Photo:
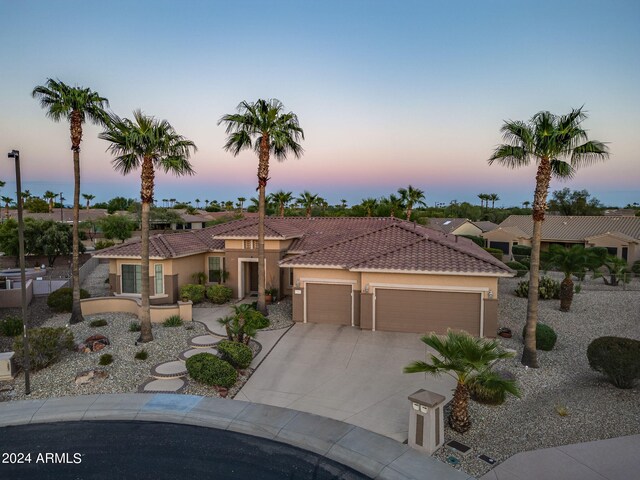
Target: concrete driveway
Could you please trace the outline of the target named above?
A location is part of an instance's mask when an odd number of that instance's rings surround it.
[[[354,327],[314,324],[296,324],[275,346],[236,397],[237,399],[294,409],[340,420],[395,439],[402,442],[407,439],[409,408],[408,395],[421,388],[431,390],[451,398],[454,381],[447,375],[437,378],[420,374],[404,374],[401,369],[411,361],[425,359],[426,347],[415,334],[363,331]]]

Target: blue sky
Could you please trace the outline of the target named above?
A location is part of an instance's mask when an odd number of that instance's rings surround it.
[[[50,77],[92,88],[108,98],[115,113],[128,117],[135,108],[166,119],[200,148],[193,161],[198,176],[184,180],[158,174],[155,198],[226,199],[254,195],[257,158],[249,151],[235,158],[222,150],[224,131],[215,124],[221,115],[232,112],[241,100],[276,97],[298,114],[306,135],[304,157],[273,165],[269,190],[283,188],[297,193],[307,188],[336,203],[342,198],[358,203],[363,197],[384,195],[410,183],[426,191],[428,202],[477,201],[477,192],[496,192],[502,199],[498,204],[513,205],[532,198],[535,167],[511,172],[485,162],[500,139],[499,129],[505,119],[527,119],[540,110],[564,113],[583,104],[591,117],[585,123],[592,137],[610,143],[612,157],[607,163],[582,170],[566,187],[588,190],[606,203],[621,205],[640,200],[640,134],[640,1],[421,1],[225,2],[167,1],[103,2],[91,1],[0,1],[0,58],[4,59],[0,85],[0,147],[22,151],[25,187],[33,192],[62,191],[71,199],[72,168],[67,124],[53,124],[30,96],[31,89]],[[124,178],[112,169],[106,143],[97,139],[98,127],[86,126],[81,155],[83,190],[103,200],[117,194],[137,198],[140,180],[135,174]],[[0,168],[0,179],[9,181],[13,174],[9,162]],[[13,188],[10,182],[0,194],[5,195]]]

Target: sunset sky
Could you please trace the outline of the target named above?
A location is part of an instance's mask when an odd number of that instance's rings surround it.
[[[223,114],[233,112],[240,101],[276,97],[298,115],[305,134],[303,158],[273,164],[268,192],[281,188],[298,193],[306,188],[337,204],[342,197],[355,204],[364,197],[385,195],[409,184],[424,189],[429,204],[454,200],[478,203],[477,193],[499,193],[499,205],[517,205],[532,199],[535,166],[513,172],[485,161],[501,139],[499,131],[504,119],[527,119],[542,109],[561,114],[584,104],[589,116],[585,124],[592,138],[610,143],[611,159],[603,164],[581,170],[574,180],[551,188],[587,189],[606,204],[623,206],[640,200],[640,4],[637,0],[435,1],[188,1],[1,1],[0,145],[4,161],[0,163],[0,179],[8,182],[0,194],[14,196],[14,171],[4,152],[21,150],[24,188],[38,195],[48,189],[72,196],[72,168],[68,123],[53,124],[29,93],[49,77],[94,89],[110,100],[112,110],[125,117],[137,108],[168,121],[199,147],[192,163],[198,175],[184,180],[158,174],[155,198],[223,200],[255,196],[257,159],[251,151],[235,157],[221,149],[226,135],[216,122]],[[139,174],[122,177],[112,169],[106,143],[97,138],[98,127],[86,126],[81,153],[83,191],[104,200],[114,196],[139,197]]]

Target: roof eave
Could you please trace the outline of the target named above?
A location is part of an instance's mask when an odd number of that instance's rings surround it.
[[[475,272],[453,271],[414,270],[396,269],[357,268],[353,268],[348,270],[352,272],[371,273],[401,273],[410,274],[433,275],[464,276],[502,277],[509,278],[515,276],[515,273],[501,272]]]

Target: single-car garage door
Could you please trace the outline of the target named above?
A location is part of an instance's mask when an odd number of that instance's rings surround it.
[[[314,323],[336,324],[343,325],[351,325],[352,309],[352,286],[341,284],[330,284],[306,283],[306,310],[307,322]]]
[[[436,291],[389,289],[377,289],[375,291],[375,330],[417,333],[425,333],[433,331],[439,334],[446,333],[447,329],[464,330],[475,336],[480,336],[481,293],[444,292]]]

